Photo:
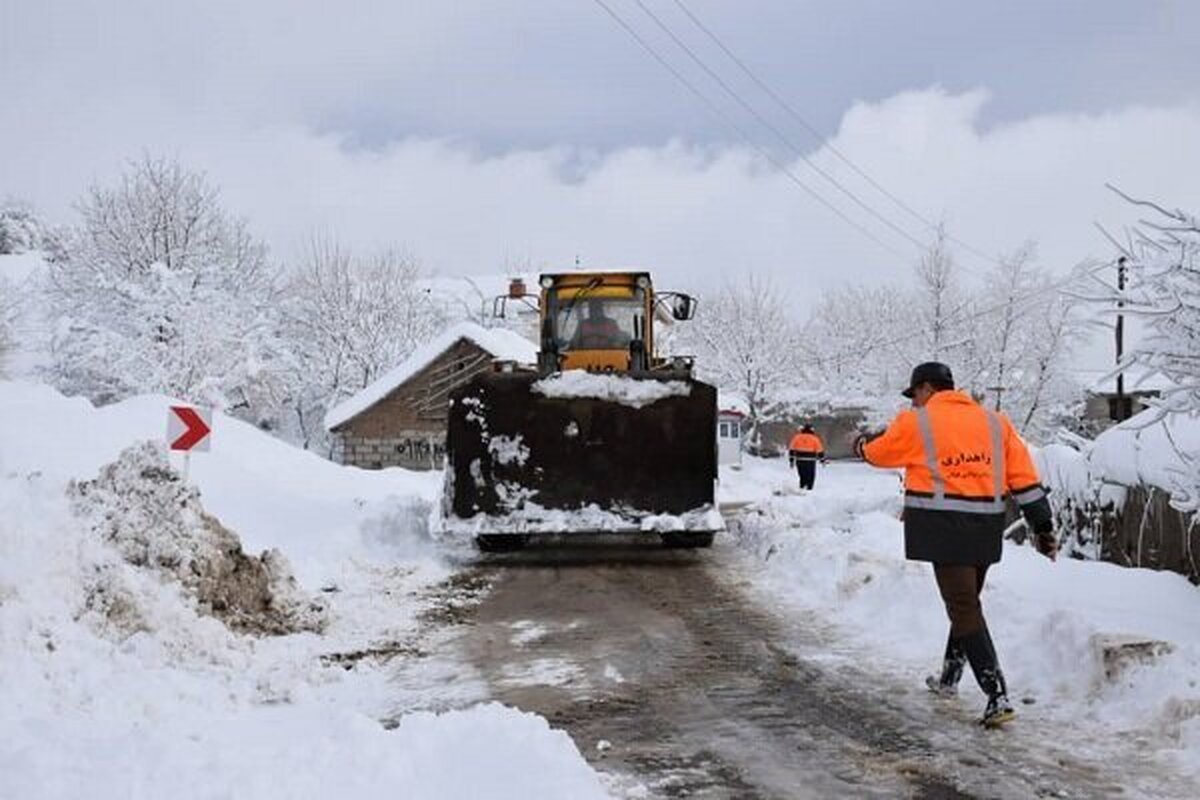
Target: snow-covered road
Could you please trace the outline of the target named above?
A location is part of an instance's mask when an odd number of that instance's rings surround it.
[[[758,566],[729,540],[710,552],[665,552],[652,543],[598,539],[537,545],[521,553],[485,559],[470,571],[489,587],[451,642],[454,658],[471,664],[494,700],[538,713],[569,732],[593,767],[609,776],[610,788],[618,795],[668,797],[1096,797],[1121,793],[1126,786],[1164,796],[1188,797],[1190,788],[1171,779],[1130,778],[1125,769],[1148,765],[1126,760],[1119,769],[1025,730],[989,733],[973,726],[974,708],[957,701],[931,702],[927,694],[876,664],[854,662],[828,619],[768,601],[757,584]]]

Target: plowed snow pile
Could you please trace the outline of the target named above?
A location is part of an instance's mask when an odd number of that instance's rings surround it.
[[[125,563],[158,576],[160,580],[179,582],[199,613],[216,617],[235,631],[278,635],[303,631],[321,632],[325,625],[325,604],[300,592],[285,556],[276,548],[255,557],[246,555],[237,536],[201,508],[198,490],[185,484],[180,475],[169,466],[165,447],[148,442],[124,450],[117,461],[104,467],[95,480],[72,482],[67,490],[75,513],[82,517],[98,540],[115,548]],[[146,622],[139,614],[122,571],[100,570],[88,593],[88,608],[99,611],[114,625],[128,633],[145,628]]]
[[[162,445],[144,441],[161,435],[169,398],[141,397],[99,410],[41,386],[0,382],[0,777],[0,797],[77,798],[305,798],[604,797],[602,786],[569,737],[539,717],[497,705],[472,706],[471,675],[422,670],[415,645],[426,588],[452,574],[428,541],[424,520],[435,478],[392,470],[370,473],[343,468],[280,443],[252,427],[217,414],[214,450],[192,464],[192,484],[181,480]],[[345,653],[391,654],[391,658],[338,658]],[[429,707],[461,709],[439,714],[406,712]]]

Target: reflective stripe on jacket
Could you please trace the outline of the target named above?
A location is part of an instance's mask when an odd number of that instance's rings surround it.
[[[807,460],[824,458],[824,449],[822,440],[815,434],[797,432],[792,438],[789,444],[789,453],[793,459]]]
[[[906,546],[909,557],[951,563],[989,563],[999,559],[1008,496],[1016,500],[1033,527],[1050,522],[1050,508],[1030,453],[1010,421],[1002,414],[984,408],[960,391],[944,391],[936,393],[923,408],[901,411],[884,434],[863,446],[863,456],[872,465],[905,469],[905,512]]]

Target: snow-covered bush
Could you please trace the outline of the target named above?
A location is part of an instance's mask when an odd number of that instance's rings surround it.
[[[364,258],[331,240],[314,237],[288,286],[286,333],[292,354],[292,409],[299,438],[306,446],[321,450],[325,435],[322,420],[326,409],[360,390],[408,356],[419,345],[434,337],[446,323],[442,312],[420,285],[421,272],[416,260],[397,250],[385,250]]]
[[[83,218],[67,258],[50,264],[50,299],[57,321],[52,343],[52,380],[64,391],[107,403],[138,393],[157,392],[233,410],[267,426],[287,391],[281,375],[288,360],[280,339],[276,274],[268,264],[265,246],[251,236],[244,221],[231,217],[219,204],[217,191],[200,174],[187,171],[176,162],[145,157],[135,161],[116,187],[92,187],[78,206]]]
[[[43,226],[30,209],[22,203],[9,201],[0,206],[0,255],[17,254],[41,248],[43,234]]]
[[[18,254],[38,250],[43,251],[50,260],[55,260],[65,255],[67,247],[66,235],[63,231],[47,226],[28,204],[17,200],[7,200],[0,204],[0,255]]]

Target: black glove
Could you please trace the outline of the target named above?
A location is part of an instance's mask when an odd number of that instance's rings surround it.
[[[1058,540],[1053,531],[1052,527],[1043,526],[1039,526],[1039,530],[1035,531],[1035,547],[1039,553],[1054,561],[1056,558],[1059,548]]]
[[[860,459],[865,459],[863,451],[865,445],[871,437],[869,435],[860,433],[853,438],[852,445],[852,449],[856,457]]]

